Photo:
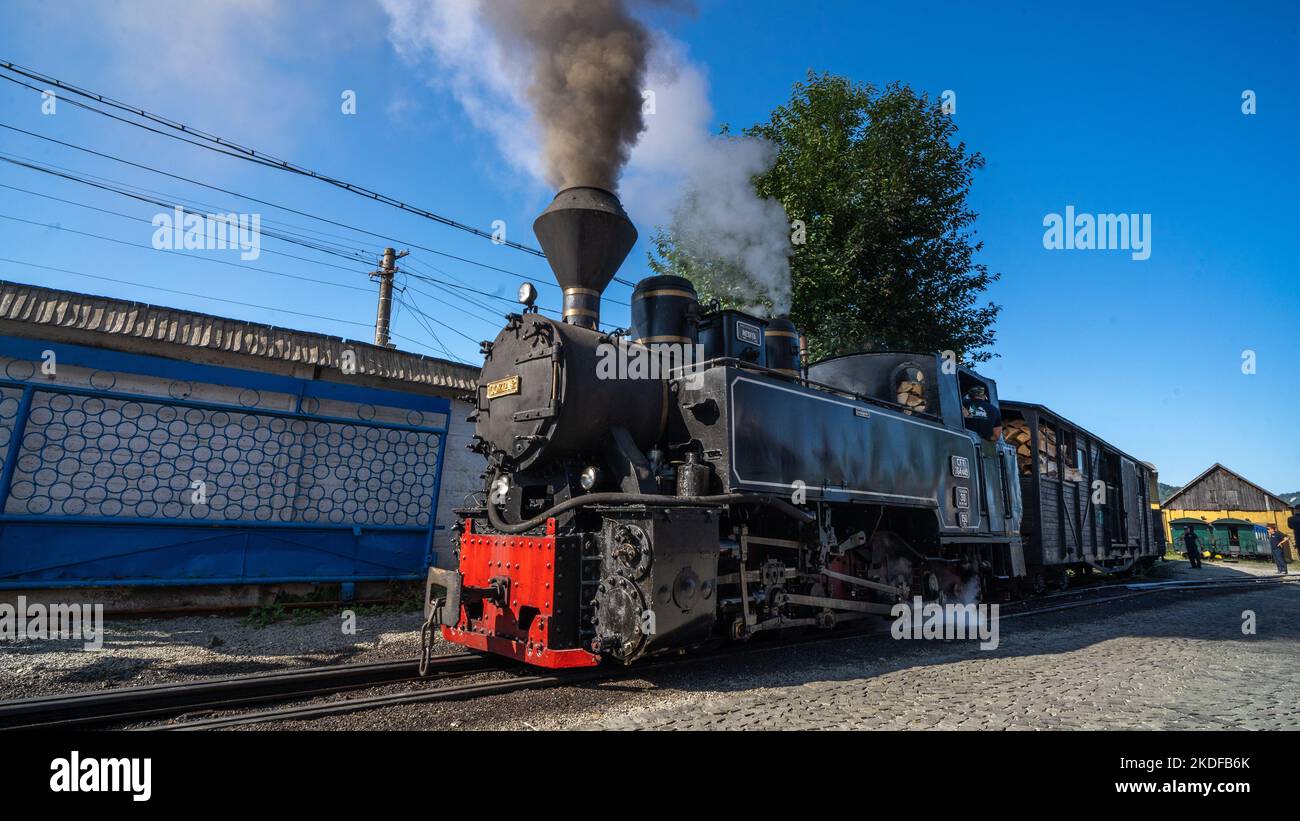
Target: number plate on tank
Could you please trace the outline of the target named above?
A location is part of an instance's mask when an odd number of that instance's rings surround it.
[[[487,388],[487,398],[490,400],[503,396],[518,394],[520,391],[520,378],[517,374],[508,377],[488,383]]]
[[[959,478],[970,478],[970,467],[969,460],[965,457],[954,455],[951,458],[951,471],[954,477]]]

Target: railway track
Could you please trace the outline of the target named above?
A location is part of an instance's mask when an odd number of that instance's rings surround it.
[[[416,659],[398,661],[340,665],[236,677],[0,702],[0,729],[66,728],[142,722],[200,711],[223,711],[284,701],[311,699],[346,691],[419,679]],[[650,660],[633,668],[530,672],[502,680],[459,684],[439,682],[471,674],[519,669],[506,660],[469,653],[433,657],[427,688],[309,703],[285,704],[251,712],[242,712],[150,725],[139,729],[211,730],[282,721],[305,720],[400,705],[460,700],[597,681],[606,681],[665,666],[709,660],[750,651],[770,651],[792,646],[851,639],[871,634],[868,630],[853,628],[831,635],[782,639],[708,652]],[[1265,578],[1107,583],[1067,592],[1081,600],[1033,607],[999,616],[1004,619],[1046,614],[1179,590],[1234,589],[1297,583],[1300,579]],[[1094,595],[1112,590],[1123,591],[1113,595]]]
[[[172,716],[194,711],[228,709],[288,699],[302,699],[419,678],[416,658],[393,661],[332,665],[248,675],[114,689],[0,702],[0,730],[74,728],[126,723]],[[430,670],[439,676],[460,675],[501,669],[507,665],[497,659],[467,653],[436,657]]]
[[[1161,592],[1180,591],[1203,589],[1239,589],[1276,584],[1294,584],[1300,581],[1300,577],[1289,578],[1274,576],[1233,579],[1196,579],[1149,582],[1122,581],[1101,583],[1083,588],[1077,588],[1038,598],[1025,600],[1013,604],[1024,609],[1001,613],[999,618],[1006,619],[1056,612],[1141,597]],[[1080,600],[1057,604],[1043,602],[1062,597],[1085,597]],[[1112,590],[1126,591],[1114,595],[1094,597],[1094,595]]]
[[[716,651],[648,660],[631,669],[619,668],[525,675],[502,681],[438,687],[432,690],[355,698],[326,703],[283,707],[247,714],[217,717],[168,725],[165,729],[186,730],[222,729],[261,723],[294,720],[306,720],[398,705],[462,700],[534,689],[616,679],[651,669],[661,669],[666,666],[710,660],[742,652],[766,652],[794,646],[862,637],[871,633],[860,628],[851,628],[834,635],[780,639]],[[1265,577],[1253,579],[1197,580],[1164,583],[1108,583],[1069,592],[1086,599],[1001,615],[1001,618],[1017,618],[1097,605],[1170,591],[1203,588],[1231,589],[1285,583],[1283,578]],[[1089,595],[1114,588],[1127,591],[1117,595],[1094,597]]]
[[[518,676],[507,680],[455,685],[445,685],[417,691],[343,699],[331,702],[275,708],[256,712],[173,723],[163,726],[140,728],[147,730],[159,729],[185,731],[221,729],[270,722],[312,719],[407,704],[462,700],[535,689],[574,684],[595,680],[605,680],[629,674],[623,670],[613,671],[590,668],[579,672],[547,673]]]

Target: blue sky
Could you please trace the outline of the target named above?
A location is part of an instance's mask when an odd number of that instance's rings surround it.
[[[1082,10],[1043,4],[702,2],[694,15],[657,11],[651,21],[675,40],[708,86],[711,122],[743,127],[763,118],[811,68],[880,84],[897,79],[935,96],[953,89],[960,138],[988,159],[972,190],[983,261],[1003,276],[988,296],[1003,306],[994,361],[983,368],[1005,397],[1042,402],[1159,468],[1163,482],[1183,483],[1217,460],[1275,492],[1300,490],[1300,386],[1295,365],[1300,313],[1294,256],[1299,117],[1293,98],[1300,51],[1300,13],[1293,3],[1094,3]],[[528,227],[551,193],[502,154],[494,137],[475,127],[435,65],[401,57],[388,35],[389,13],[371,3],[57,4],[18,1],[0,8],[0,57],[486,229],[503,219],[513,240],[535,244]],[[0,278],[162,304],[368,340],[374,294],[170,255],[0,218],[0,258]],[[43,115],[35,93],[0,81],[0,122],[532,277],[549,305],[558,301],[545,262],[312,181],[218,156],[62,104],[54,116]],[[286,223],[348,238],[349,247],[376,254],[384,243],[0,128],[0,152]],[[474,361],[478,339],[494,336],[497,319],[435,286],[411,280],[406,298],[433,319],[438,343],[406,304],[394,320],[401,348]],[[1151,259],[1135,262],[1127,252],[1044,250],[1043,217],[1071,205],[1079,212],[1151,214]],[[0,187],[0,214],[149,245],[151,226]],[[266,239],[262,248],[309,257],[306,261],[264,253],[253,265],[322,282],[371,289],[364,265]],[[149,219],[159,208],[0,162],[0,183]],[[416,249],[406,261],[422,273],[510,297],[520,279]],[[628,201],[644,238],[652,233],[653,208]],[[647,272],[641,247],[620,273],[632,281]],[[30,262],[123,280],[128,284],[33,268]],[[606,300],[605,320],[627,325],[626,308]],[[357,115],[339,112],[344,88],[357,92]],[[1257,114],[1240,111],[1245,88],[1256,92]],[[1255,352],[1256,374],[1242,374],[1242,354]],[[626,302],[629,289],[615,283],[607,295]]]

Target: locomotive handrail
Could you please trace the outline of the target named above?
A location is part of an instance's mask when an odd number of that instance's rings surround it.
[[[914,415],[928,418],[942,423],[942,417],[936,414],[911,408],[904,405],[875,397],[863,395],[843,388],[813,380],[805,376],[795,376],[731,357],[719,357],[701,362],[670,369],[668,373],[670,378],[687,375],[687,369],[698,372],[709,366],[730,364],[736,367],[799,384],[805,387],[816,389],[873,405],[889,410],[905,412]]]
[[[747,503],[767,505],[791,517],[807,523],[817,521],[814,514],[799,508],[782,498],[762,494],[734,493],[709,496],[683,497],[649,494],[628,494],[616,492],[604,492],[571,498],[526,521],[516,524],[510,524],[504,521],[490,500],[486,507],[487,514],[492,527],[506,534],[520,534],[542,525],[548,519],[578,507],[597,504],[647,504],[680,507],[711,507],[724,504]]]

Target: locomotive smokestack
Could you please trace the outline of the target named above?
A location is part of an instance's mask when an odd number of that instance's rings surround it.
[[[568,323],[594,329],[599,325],[600,296],[637,240],[637,232],[615,195],[603,189],[591,187],[572,187],[560,191],[534,223],[534,231],[563,292],[563,320]]]

